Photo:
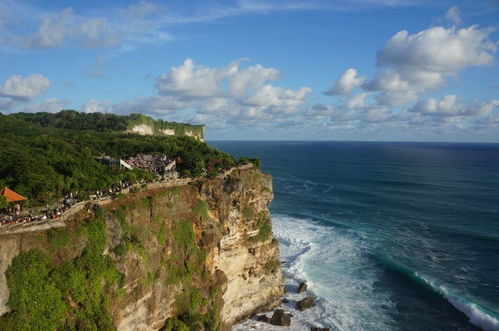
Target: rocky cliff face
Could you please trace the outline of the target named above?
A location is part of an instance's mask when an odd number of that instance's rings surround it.
[[[64,221],[63,227],[0,235],[0,315],[0,328],[27,326],[35,322],[36,315],[49,316],[61,326],[127,330],[174,330],[188,327],[198,330],[224,329],[256,312],[277,306],[283,291],[283,276],[280,267],[278,245],[272,236],[268,206],[273,196],[270,176],[252,168],[236,169],[225,175],[212,179],[194,180],[179,186],[166,186],[146,189],[117,199],[103,206],[90,205]],[[49,298],[52,294],[59,302],[36,306],[29,302],[29,297]],[[41,270],[34,275],[25,270]],[[39,287],[35,284],[39,278],[43,280]],[[21,288],[30,288],[27,294]]]

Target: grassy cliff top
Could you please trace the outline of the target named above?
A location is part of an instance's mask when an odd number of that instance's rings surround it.
[[[124,132],[129,131],[134,127],[138,125],[146,125],[152,128],[153,134],[162,135],[164,130],[175,130],[175,135],[184,136],[187,131],[199,138],[203,139],[203,133],[204,125],[196,125],[158,120],[152,118],[141,114],[133,114],[125,116],[112,114],[92,113],[83,113],[72,110],[64,110],[57,113],[48,113],[44,112],[34,113],[16,113],[7,116],[45,127],[76,130],[89,130],[103,132]]]

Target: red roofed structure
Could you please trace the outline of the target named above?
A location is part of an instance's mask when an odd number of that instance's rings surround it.
[[[14,202],[23,201],[27,199],[10,189],[6,187],[0,190],[0,195],[5,197],[7,202],[9,203]]]

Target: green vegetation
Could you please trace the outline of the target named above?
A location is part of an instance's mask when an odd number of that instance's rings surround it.
[[[118,272],[109,256],[102,255],[105,243],[104,221],[101,217],[93,220],[87,220],[78,232],[87,238],[87,243],[80,256],[57,266],[51,265],[49,255],[37,249],[23,252],[16,257],[6,272],[7,282],[10,292],[8,304],[13,310],[0,318],[0,329],[5,330],[115,330],[109,310],[110,299],[119,295],[123,280],[123,275]],[[60,245],[65,241],[66,235],[61,232],[54,232],[49,239],[52,247]]]
[[[252,164],[258,169],[260,169],[261,163],[260,158],[257,157],[255,158],[241,157],[239,160],[239,164],[247,164],[251,163]]]
[[[67,229],[56,229],[55,228],[48,230],[47,235],[47,236],[50,247],[53,251],[55,251],[62,247],[66,246],[69,242],[70,238],[70,235]]]
[[[208,213],[209,209],[209,206],[207,202],[205,201],[199,201],[193,209],[193,212],[198,215],[201,216],[202,220],[206,222],[210,220],[211,219]]]
[[[82,113],[72,110],[64,110],[56,114],[43,112],[39,113],[21,113],[12,115],[19,119],[44,127],[61,129],[82,130],[87,130],[103,132],[124,132],[136,125],[145,124],[153,128],[154,134],[161,134],[161,130],[170,129],[175,130],[175,135],[184,136],[186,131],[189,131],[203,139],[203,125],[195,125],[164,121],[162,120],[155,120],[150,117],[140,114],[132,114],[128,116],[121,116],[113,114],[91,113],[90,114]]]
[[[12,309],[12,312],[4,316],[0,317],[0,329],[5,330],[55,330],[65,315],[68,308],[61,299],[62,295],[61,291],[50,277],[52,270],[48,255],[39,250],[33,250],[21,253],[12,261],[12,265],[7,270],[6,275],[10,293],[8,304]]]
[[[272,233],[271,224],[270,218],[268,216],[265,212],[261,212],[260,214],[259,212],[257,224],[258,232],[255,236],[249,238],[248,240],[255,242],[265,241],[266,240],[270,237]]]
[[[83,198],[96,191],[105,189],[120,181],[136,181],[142,179],[148,180],[154,178],[150,173],[140,170],[128,171],[107,167],[98,162],[94,158],[103,154],[118,158],[139,154],[162,153],[172,158],[179,157],[184,161],[178,167],[182,175],[195,177],[214,174],[247,161],[237,161],[231,156],[210,147],[205,143],[190,137],[180,136],[144,136],[119,132],[127,126],[132,117],[98,114],[84,114],[71,111],[65,111],[57,114],[44,113],[0,115],[0,187],[7,186],[28,198],[27,205],[43,205],[59,199],[66,193],[78,191]]]
[[[0,209],[2,209],[8,207],[8,204],[6,198],[4,196],[0,196]]]
[[[264,265],[264,267],[268,272],[272,271],[280,266],[280,261],[278,260],[272,260],[268,262]]]

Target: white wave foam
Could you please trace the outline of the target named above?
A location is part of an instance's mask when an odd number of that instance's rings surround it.
[[[290,303],[283,304],[283,308],[293,315],[292,324],[289,330],[306,330],[311,326],[328,327],[337,330],[391,329],[391,323],[385,310],[391,309],[392,305],[388,297],[375,290],[376,272],[369,266],[362,243],[361,238],[345,229],[339,229],[319,225],[310,220],[301,219],[283,216],[273,216],[273,232],[280,244],[281,255],[288,293],[284,296]],[[251,320],[236,326],[232,330],[281,330],[281,328],[253,320]],[[317,306],[311,309],[301,312],[294,309],[297,301],[308,295],[314,296]],[[296,289],[300,281],[307,281],[309,290],[304,294],[296,294]],[[271,317],[271,312],[266,315]]]
[[[444,286],[440,286],[425,277],[422,276],[416,272],[415,275],[421,279],[429,285],[436,291],[445,297],[453,306],[464,314],[469,318],[470,323],[483,329],[487,331],[499,331],[499,320],[493,316],[484,311],[480,306],[464,298],[454,294],[445,287]]]

